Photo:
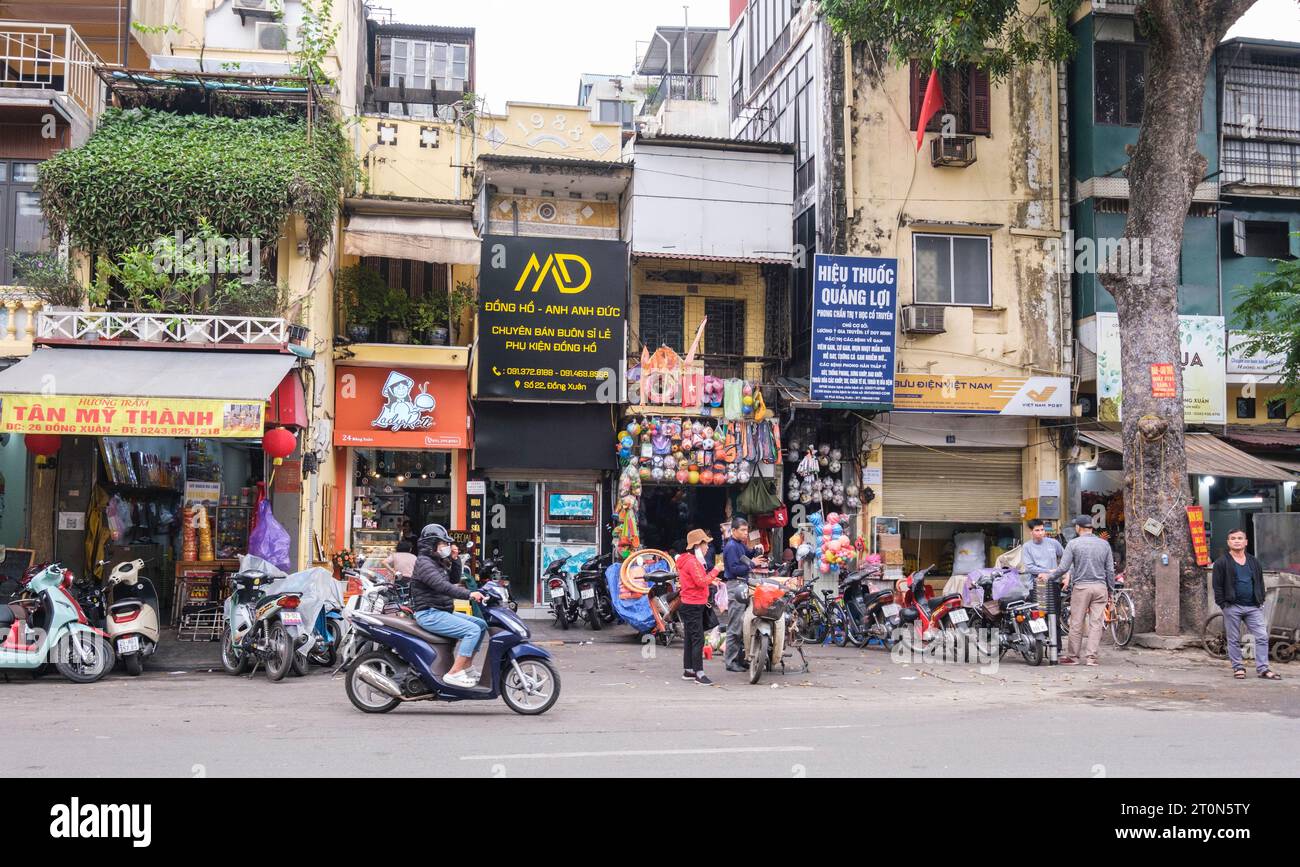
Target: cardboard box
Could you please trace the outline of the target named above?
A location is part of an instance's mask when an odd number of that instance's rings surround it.
[[[904,563],[904,553],[900,550],[882,550],[883,558],[883,564],[891,566],[902,566]]]
[[[878,550],[883,552],[888,551],[901,551],[901,535],[893,534],[880,534],[878,537]]]

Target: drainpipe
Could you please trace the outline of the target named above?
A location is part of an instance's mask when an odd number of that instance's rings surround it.
[[[689,11],[689,6],[683,6],[684,12],[683,51],[683,74],[689,75]]]

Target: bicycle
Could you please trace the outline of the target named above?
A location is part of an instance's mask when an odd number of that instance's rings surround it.
[[[1103,617],[1103,637],[1109,633],[1112,643],[1118,648],[1127,647],[1132,641],[1136,616],[1135,604],[1128,590],[1121,585],[1108,598]],[[1061,598],[1061,609],[1057,619],[1061,643],[1063,647],[1068,639],[1070,616],[1070,594],[1063,590]]]

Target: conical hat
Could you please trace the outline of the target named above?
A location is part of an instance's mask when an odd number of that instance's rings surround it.
[[[394,371],[390,373],[381,393],[386,396],[388,396],[392,387],[399,383],[404,383],[410,388],[414,388],[414,380],[407,376],[398,372]]]

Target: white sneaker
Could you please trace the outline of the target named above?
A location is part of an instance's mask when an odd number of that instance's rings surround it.
[[[467,671],[468,676],[472,679],[473,684],[477,685],[481,679],[482,675],[480,671],[474,667],[470,667]]]
[[[445,684],[461,688],[470,688],[474,686],[477,681],[471,677],[468,671],[463,671],[458,673],[445,675],[442,679]]]

